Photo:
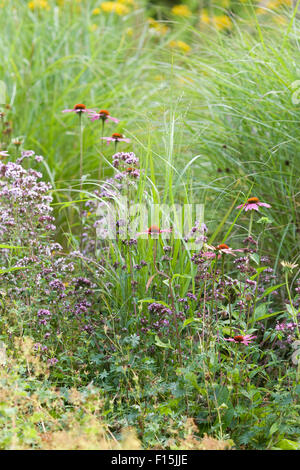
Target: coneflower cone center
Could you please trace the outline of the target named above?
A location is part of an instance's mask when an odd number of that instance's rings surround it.
[[[229,246],[226,244],[221,244],[217,246],[217,248],[218,250],[229,249]]]
[[[108,117],[110,113],[106,110],[101,110],[100,109],[99,114],[101,118],[106,118]]]
[[[259,202],[259,199],[256,197],[252,197],[248,199],[247,202],[248,204],[257,203]]]
[[[160,233],[160,228],[158,226],[154,225],[153,225],[149,227],[148,232],[151,233]]]
[[[86,108],[87,107],[83,104],[76,104],[74,107],[75,110],[85,110]]]
[[[234,340],[237,342],[242,342],[244,339],[245,338],[241,335],[236,335],[238,336],[234,336]]]

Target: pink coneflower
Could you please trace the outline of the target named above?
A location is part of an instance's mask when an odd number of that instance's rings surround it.
[[[109,119],[110,120],[116,123],[120,122],[118,121],[120,120],[111,116],[110,115],[109,111],[105,110],[100,110],[99,112],[91,111],[89,116],[91,120],[91,121],[100,120],[101,118],[102,122],[104,122]]]
[[[130,143],[130,139],[129,138],[125,138],[122,134],[118,133],[113,133],[111,137],[101,137],[101,139],[106,140],[107,144],[111,143],[109,142],[113,142],[117,143],[121,141],[123,141],[129,143]]]
[[[76,104],[73,109],[66,109],[61,112],[65,113],[74,112],[81,115],[83,113],[89,112],[93,112],[93,110],[89,109],[83,104]]]
[[[8,152],[6,151],[0,151],[0,157],[5,157],[9,156]]]
[[[147,230],[148,231],[138,233],[137,236],[146,234],[147,235],[151,236],[156,235],[158,235],[162,233],[168,233],[172,232],[172,229],[165,229],[163,230],[159,228],[159,227],[155,225],[151,225]]]
[[[247,202],[238,206],[237,205],[237,209],[243,208],[244,211],[254,210],[259,211],[259,208],[257,207],[261,206],[269,208],[271,207],[269,204],[258,201],[260,200],[256,197],[252,197],[248,199]]]
[[[234,343],[247,345],[253,341],[257,336],[248,335],[242,336],[243,335],[238,335],[231,338],[225,338],[225,341],[235,342]]]
[[[216,247],[208,245],[207,244],[206,248],[211,251],[205,252],[202,255],[208,258],[213,258],[217,256],[220,258],[222,254],[229,254],[236,257],[235,252],[241,252],[245,251],[241,249],[236,249],[234,250],[224,243],[217,245]]]

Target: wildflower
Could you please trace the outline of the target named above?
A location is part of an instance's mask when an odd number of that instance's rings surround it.
[[[29,2],[28,1],[28,6],[30,10],[43,9],[49,11],[50,9],[50,7],[47,0],[33,0]]]
[[[119,1],[117,2],[122,4],[135,6],[135,1],[133,0],[117,0]]]
[[[101,119],[103,123],[104,122],[108,119],[114,121],[112,122],[118,123],[119,121],[118,119],[111,116],[110,115],[109,111],[105,110],[100,110],[98,113],[93,111],[90,113],[90,117],[92,121],[98,120]]]
[[[181,50],[182,52],[187,53],[191,50],[191,48],[188,44],[183,41],[179,40],[173,40],[169,42],[169,47],[172,48],[177,48]]]
[[[189,17],[193,14],[192,13],[188,6],[183,4],[179,5],[177,5],[172,8],[172,13],[177,16],[184,17],[188,18]]]
[[[253,341],[257,336],[248,335],[242,336],[243,335],[238,335],[231,338],[225,338],[225,341],[228,341],[233,342],[239,344],[243,344],[247,345]]]
[[[153,32],[159,35],[163,36],[169,32],[169,28],[165,25],[159,22],[152,18],[148,18],[148,22],[150,27],[150,32]]]
[[[98,27],[98,25],[94,23],[90,25],[89,29],[92,33],[93,32],[97,31]]]
[[[223,254],[229,254],[236,257],[235,252],[243,252],[243,250],[241,249],[236,249],[234,250],[224,243],[223,243],[221,244],[220,244],[215,247],[214,246],[206,245],[206,248],[211,251],[207,252],[204,252],[202,255],[208,258],[213,258],[217,256],[218,254],[218,258],[220,258],[222,253]],[[213,252],[215,251],[216,253]]]
[[[120,16],[127,14],[129,12],[129,8],[125,5],[119,2],[107,1],[102,3],[101,4],[100,6],[103,11],[107,13],[115,13],[119,15]]]
[[[56,358],[52,358],[48,360],[49,367],[50,366],[54,366],[58,361],[58,359]]]
[[[168,233],[172,232],[172,229],[165,229],[163,230],[159,228],[159,227],[155,225],[151,225],[147,230],[148,231],[138,233],[137,235],[140,236],[138,235],[146,234],[150,236],[156,236],[162,233]]]
[[[281,261],[281,265],[283,266],[285,272],[292,272],[297,266],[298,268],[298,264],[293,263],[285,261]]]
[[[0,151],[0,157],[8,157],[9,155],[7,151]]]
[[[122,141],[129,143],[130,143],[130,139],[129,138],[125,138],[122,134],[118,133],[113,133],[111,137],[101,137],[101,139],[106,140],[107,144],[111,143],[109,142],[114,142],[116,143]]]
[[[65,113],[74,112],[80,115],[82,114],[80,113],[93,112],[93,110],[89,109],[88,110],[84,104],[76,104],[73,109],[66,109],[61,112]]]
[[[92,12],[93,15],[99,15],[101,13],[101,9],[99,8],[95,8]]]
[[[23,144],[23,138],[21,137],[16,137],[18,138],[13,138],[11,142],[11,143],[17,147],[18,147]]]
[[[204,9],[200,16],[200,19],[201,23],[208,25],[210,22],[210,18],[206,11]]]
[[[271,207],[269,204],[261,202],[260,201],[257,197],[250,197],[245,204],[240,204],[242,205],[237,206],[237,209],[244,208],[242,209],[246,211],[250,210],[254,210],[259,211],[259,208],[257,207],[261,206],[269,208]]]
[[[230,18],[226,15],[223,15],[219,16],[214,16],[213,21],[213,23],[218,31],[220,31],[226,29],[231,29],[232,27],[232,23]]]

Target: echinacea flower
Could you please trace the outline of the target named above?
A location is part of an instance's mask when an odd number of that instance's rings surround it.
[[[188,18],[188,17],[192,16],[192,12],[191,11],[187,5],[182,4],[180,5],[175,5],[171,10],[173,14],[177,16],[184,17]]]
[[[100,110],[99,112],[91,111],[90,116],[91,121],[99,120],[100,119],[104,122],[108,119],[116,123],[120,122],[118,121],[120,120],[111,116],[110,115],[109,111],[105,110]]]
[[[237,209],[243,208],[244,211],[254,210],[259,211],[259,206],[261,206],[269,208],[271,207],[269,204],[262,202],[256,197],[252,197],[248,199],[247,202],[238,206],[237,205]]]
[[[281,264],[286,272],[291,272],[296,268],[298,267],[298,264],[289,262],[287,261],[281,261]]]
[[[0,151],[0,157],[5,157],[9,156],[8,152],[6,151]]]
[[[233,342],[239,344],[243,344],[247,346],[250,343],[258,336],[247,335],[243,336],[244,335],[238,335],[231,338],[225,338],[225,341],[228,341]]]
[[[137,236],[147,234],[145,235],[152,236],[156,236],[162,233],[168,233],[172,232],[172,229],[165,229],[163,230],[159,228],[159,227],[155,225],[151,225],[147,230],[148,231],[138,233]]]
[[[224,243],[223,243],[216,246],[206,245],[206,249],[210,250],[208,252],[204,252],[202,255],[208,258],[213,258],[217,256],[220,258],[222,254],[229,254],[236,257],[235,252],[241,252],[245,251],[241,249],[236,249],[234,250]]]
[[[114,142],[116,143],[120,141],[124,141],[125,142],[130,143],[130,139],[129,138],[125,138],[122,134],[118,133],[113,133],[111,137],[101,137],[101,139],[106,140],[107,144],[111,143],[109,142]]]
[[[93,112],[93,110],[89,109],[83,104],[76,104],[73,109],[66,109],[61,112],[65,113],[74,112],[80,115],[83,113],[89,112]]]

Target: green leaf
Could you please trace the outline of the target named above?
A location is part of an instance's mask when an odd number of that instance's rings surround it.
[[[271,436],[273,434],[278,431],[279,426],[277,422],[274,422],[269,431],[269,435]]]
[[[190,278],[193,276],[185,274],[179,274],[177,273],[173,275],[171,281],[173,282],[174,279],[179,277],[180,278],[192,279]]]
[[[162,342],[158,336],[156,334],[155,339],[155,344],[160,347],[168,349],[173,349],[171,350],[175,349],[171,346],[170,341],[169,339],[167,344]]]
[[[189,318],[185,320],[182,326],[181,331],[187,326],[192,323],[195,322],[201,323],[202,321],[201,319],[197,318]]]
[[[0,249],[24,249],[25,247],[20,246],[16,246],[10,245],[0,244]]]
[[[265,290],[261,297],[258,300],[258,301],[263,299],[265,297],[271,293],[275,290],[283,286],[285,284],[283,283],[279,284],[278,284],[274,286],[272,286]]]
[[[300,450],[300,443],[298,442],[287,439],[282,439],[276,444],[276,448],[278,448],[282,450]]]
[[[249,278],[252,280],[253,280],[262,272],[267,269],[267,266],[263,266],[265,267],[260,267],[256,269],[256,274],[255,274]]]
[[[259,262],[259,255],[256,253],[252,253],[250,256],[250,257],[258,266]]]
[[[0,269],[0,274],[3,274],[18,270],[26,269],[30,269],[30,268],[23,266],[25,267],[15,267],[4,269]]]
[[[269,314],[264,315],[254,319],[255,322],[260,321],[264,319],[269,318],[275,316],[284,312],[285,311],[280,311],[276,312]]]

